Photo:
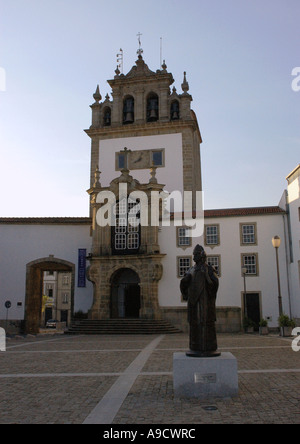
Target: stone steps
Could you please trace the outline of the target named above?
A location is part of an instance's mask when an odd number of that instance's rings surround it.
[[[121,319],[99,320],[91,320],[85,319],[83,320],[73,321],[70,327],[64,332],[67,334],[136,334],[159,334],[166,333],[170,334],[175,333],[181,333],[181,331],[166,321],[162,320],[131,319]]]

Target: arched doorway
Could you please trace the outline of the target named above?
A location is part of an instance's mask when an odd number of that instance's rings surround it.
[[[71,274],[71,284],[70,288],[71,294],[71,313],[73,313],[74,299],[74,287],[75,265],[67,261],[50,256],[50,257],[38,259],[27,264],[26,267],[26,285],[25,308],[25,329],[26,333],[31,333],[35,334],[38,333],[41,323],[42,304],[43,282],[43,276],[45,271],[54,272],[65,272]]]
[[[141,304],[140,299],[140,288],[139,284],[140,280],[138,274],[134,271],[127,268],[118,270],[112,277],[111,280],[111,319],[124,318],[139,318]]]

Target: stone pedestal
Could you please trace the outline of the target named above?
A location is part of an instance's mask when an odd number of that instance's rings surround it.
[[[217,357],[201,358],[188,357],[185,353],[174,353],[173,358],[173,377],[174,393],[176,397],[186,397],[204,399],[212,397],[233,397],[238,395],[238,381],[237,360],[231,353],[226,352]]]

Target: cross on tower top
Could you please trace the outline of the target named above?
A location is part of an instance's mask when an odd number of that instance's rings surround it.
[[[141,38],[140,38],[142,35],[143,34],[139,32],[137,35],[138,38],[139,48],[137,51],[137,53],[140,57],[142,55],[143,51],[143,49],[141,47]]]

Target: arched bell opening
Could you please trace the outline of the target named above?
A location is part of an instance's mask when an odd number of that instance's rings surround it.
[[[123,103],[123,124],[130,124],[134,123],[134,99],[132,96],[128,96],[124,98]]]
[[[154,93],[150,93],[147,98],[147,108],[146,112],[147,118],[147,122],[151,122],[156,121],[159,119],[159,100],[158,95]]]
[[[103,126],[111,126],[111,109],[110,107],[106,107],[103,112]]]
[[[179,120],[180,116],[179,110],[180,112],[179,106],[179,102],[177,100],[173,100],[175,101],[172,101],[170,109],[170,119],[173,120]]]

